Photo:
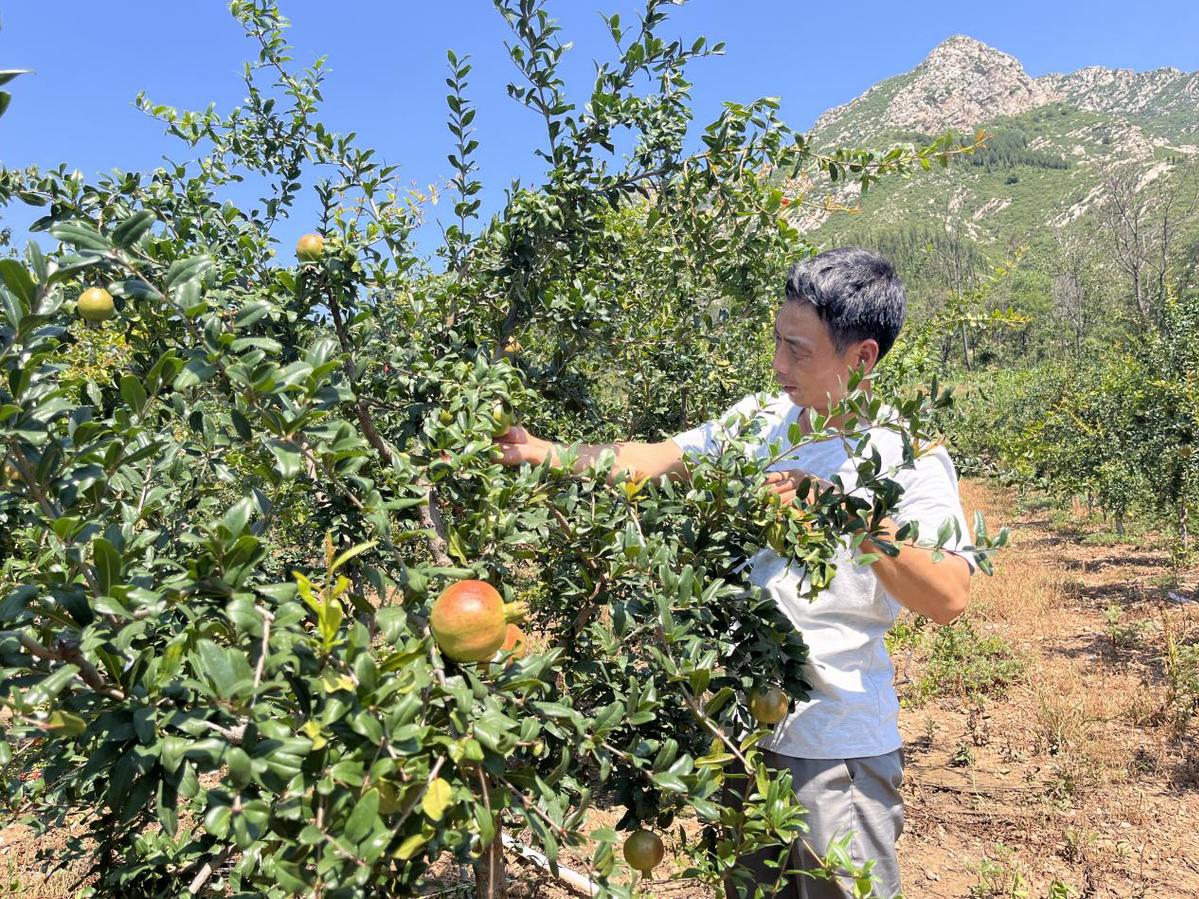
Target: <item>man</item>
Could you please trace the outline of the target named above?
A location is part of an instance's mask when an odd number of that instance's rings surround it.
[[[858,565],[849,546],[841,547],[833,582],[813,600],[807,596],[803,571],[766,549],[752,560],[751,580],[769,593],[801,632],[811,651],[805,676],[812,686],[810,698],[777,726],[764,752],[768,765],[791,771],[798,798],[808,810],[809,833],[792,851],[790,867],[809,870],[815,863],[808,847],[823,852],[832,840],[852,832],[851,854],[858,863],[874,859],[879,896],[892,897],[901,890],[895,844],[902,830],[902,753],[892,667],[883,638],[903,606],[942,624],[953,620],[966,607],[973,564],[968,552],[949,552],[935,562],[932,549],[905,542],[895,558],[884,556],[871,565]],[[783,303],[776,316],[773,369],[782,392],[772,397],[748,396],[725,416],[659,443],[621,443],[581,447],[577,467],[580,472],[606,449],[616,452],[616,467],[654,476],[687,477],[686,455],[718,452],[724,438],[748,418],[761,418],[761,454],[774,440],[788,446],[787,431],[797,422],[810,434],[807,409],[826,414],[845,397],[850,373],[860,368],[868,375],[894,343],[905,317],[906,299],[900,282],[888,261],[860,248],[832,250],[790,267]],[[900,436],[882,427],[870,430],[870,446],[881,454],[885,472],[905,488],[894,518],[883,521],[884,537],[892,537],[904,523],[917,522],[924,540],[950,518],[967,534],[953,464],[943,447],[918,458],[913,467],[903,468]],[[848,491],[856,487],[856,467],[843,439],[806,442],[768,476],[769,487],[785,502],[804,501],[795,493],[806,476],[825,486],[838,474]],[[498,441],[504,464],[540,463],[560,449],[515,427]],[[785,878],[779,895],[791,899],[829,899],[850,894],[831,881],[797,875]],[[743,860],[761,883],[773,883],[778,873],[755,858]]]

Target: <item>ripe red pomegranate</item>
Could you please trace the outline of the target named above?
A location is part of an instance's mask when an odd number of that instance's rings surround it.
[[[525,611],[524,603],[506,604],[500,594],[491,585],[479,580],[464,580],[451,585],[440,594],[432,605],[429,623],[435,640],[444,655],[457,662],[476,662],[492,658],[505,642],[509,622],[522,619]]]

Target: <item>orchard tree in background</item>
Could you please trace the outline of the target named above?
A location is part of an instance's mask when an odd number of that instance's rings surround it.
[[[806,252],[774,176],[817,172],[862,183],[947,157],[951,146],[818,155],[779,120],[774,99],[727,105],[693,143],[687,65],[721,46],[661,39],[667,3],[649,0],[635,24],[608,17],[616,57],[599,66],[586,107],[572,105],[558,71],[565,47],[542,2],[499,0],[519,78],[508,91],[546,123],[543,182],[509,187],[501,212],[480,222],[467,58],[449,54],[454,213],[435,265],[412,248],[423,209],[400,185],[396,169],[316,119],[324,67],[293,68],[278,9],[266,0],[235,0],[230,7],[258,50],[245,72],[247,101],[231,113],[178,111],[140,96],[137,104],[186,144],[196,161],[87,181],[67,167],[0,171],[0,198],[42,209],[23,257],[0,260],[0,699],[5,709],[0,750],[8,809],[39,830],[72,828],[60,864],[86,859],[94,895],[413,895],[445,855],[476,864],[479,895],[503,895],[502,832],[522,833],[553,861],[563,847],[596,841],[587,872],[605,895],[631,897],[658,855],[655,839],[682,815],[699,819],[705,838],[676,846],[689,876],[759,894],[769,886],[735,879],[736,855],[802,837],[802,814],[785,775],[767,771],[754,747],[767,730],[750,713],[750,694],[803,696],[804,643],[777,607],[749,584],[746,561],[768,545],[807,566],[817,590],[828,582],[839,542],[863,539],[896,504],[900,489],[868,451],[859,462],[864,493],[827,492],[809,506],[780,509],[761,491],[765,467],[736,450],[694,464],[688,481],[653,483],[600,467],[580,478],[568,466],[505,470],[493,461],[493,440],[516,414],[560,440],[653,439],[708,418],[767,381],[767,327],[784,261]],[[528,610],[526,650],[480,660],[435,638],[429,620],[439,594],[463,580],[480,580]],[[272,235],[311,174],[322,210],[291,265],[279,264]],[[930,416],[945,398],[936,390],[893,401],[914,456],[930,438]],[[221,198],[225,186],[250,175],[272,189],[247,210]],[[616,829],[588,830],[587,811],[598,793],[626,810]],[[869,873],[834,845],[823,864],[869,891]],[[844,404],[863,430],[882,416],[882,400],[855,392]],[[982,562],[994,545],[979,527]],[[834,433],[817,417],[813,439]]]

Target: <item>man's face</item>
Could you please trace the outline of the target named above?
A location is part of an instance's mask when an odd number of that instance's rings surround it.
[[[879,345],[873,340],[856,341],[850,344],[843,353],[838,353],[827,328],[812,304],[805,301],[787,300],[780,309],[775,320],[775,347],[772,364],[776,379],[794,404],[825,413],[845,396],[850,372],[864,363],[868,373],[877,359]]]

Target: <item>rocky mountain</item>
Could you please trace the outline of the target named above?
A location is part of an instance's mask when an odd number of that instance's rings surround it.
[[[823,143],[838,144],[857,141],[890,131],[940,132],[951,129],[970,130],[978,124],[1000,116],[1016,115],[1058,99],[1052,88],[1027,75],[1018,60],[975,39],[958,34],[939,45],[911,72],[884,81],[849,103],[827,111],[816,123],[813,129]]]
[[[1068,75],[1051,74],[1036,79],[1064,101],[1081,109],[1126,117],[1166,134],[1189,135],[1199,132],[1199,72],[1189,74],[1171,67],[1146,72],[1090,66]]]
[[[1144,72],[1093,66],[1068,74],[1029,75],[1017,59],[968,36],[956,35],[941,43],[913,70],[882,81],[852,101],[827,111],[811,129],[817,147],[856,145],[883,148],[899,141],[921,142],[950,129],[969,135],[981,127],[989,136],[985,150],[957,160],[947,171],[886,180],[861,199],[850,185],[824,197],[803,183],[792,187],[807,195],[800,225],[819,242],[899,227],[942,227],[949,221],[978,244],[1029,242],[1086,215],[1105,197],[1104,184],[1114,170],[1135,170],[1142,186],[1164,177],[1199,177],[1199,74],[1167,68]],[[844,216],[834,212],[839,206],[860,206],[861,216]]]
[[[1019,115],[1050,103],[1061,102],[1078,109],[1115,115],[1175,137],[1199,132],[1199,72],[1188,74],[1172,67],[1146,72],[1091,66],[1070,74],[1050,74],[1035,78],[1028,75],[1017,58],[965,35],[956,35],[939,44],[913,71],[880,82],[855,100],[827,111],[815,124],[812,130],[825,145],[858,142],[889,133],[915,132],[936,133],[951,129],[970,130],[1000,117]]]

